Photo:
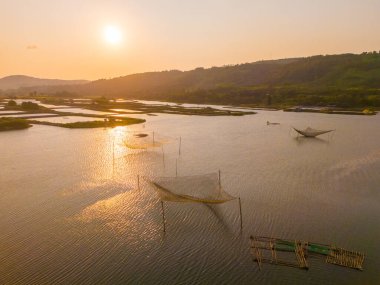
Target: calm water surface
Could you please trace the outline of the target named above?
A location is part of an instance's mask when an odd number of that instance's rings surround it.
[[[71,116],[60,116],[58,117],[47,118],[37,119],[37,121],[45,122],[58,123],[66,124],[65,123],[83,122],[94,121],[104,121],[104,118],[92,117]]]
[[[26,113],[22,111],[15,111],[11,110],[13,111],[0,111],[0,116],[9,114],[22,113]]]
[[[98,111],[81,108],[57,108],[59,109],[54,109],[52,110],[57,111],[65,113],[65,112],[74,113],[90,114],[105,115],[113,114],[115,113],[109,112]]]
[[[27,114],[23,114],[9,115],[4,115],[0,114],[0,117],[5,117],[22,118],[26,118],[31,117],[35,118],[40,117],[45,117],[56,116],[56,114],[48,113],[31,113]]]
[[[171,115],[166,114],[146,117],[147,123],[127,128],[78,130],[37,125],[27,130],[0,133],[0,284],[293,284],[380,284],[380,250],[380,196],[379,192],[380,174],[380,116],[353,116],[259,111],[256,115],[240,117],[206,117]],[[249,235],[260,235],[304,240],[332,244],[367,253],[363,272],[333,266],[316,259],[309,259],[310,271],[263,264],[265,269],[260,272],[249,254]],[[146,176],[162,175],[174,176],[177,159],[179,176],[221,171],[223,188],[230,193],[242,198],[244,230],[240,234],[238,203],[234,201],[221,205],[209,207],[201,204],[166,203],[167,233],[163,235],[159,201],[153,189],[142,179],[137,190],[137,175]],[[157,139],[164,135],[167,142],[162,149],[143,151],[132,151],[125,148],[123,142],[128,134],[127,130],[154,131]],[[289,126],[336,129],[335,135],[316,139],[296,138]],[[181,155],[177,156],[180,135],[182,139]],[[267,126],[266,121],[278,122],[282,125]]]

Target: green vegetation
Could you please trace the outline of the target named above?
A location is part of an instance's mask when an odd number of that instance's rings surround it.
[[[255,114],[254,110],[250,112],[233,111],[213,108],[209,107],[199,108],[190,108],[179,105],[169,105],[164,103],[161,105],[149,105],[134,101],[122,102],[116,102],[113,100],[106,99],[105,97],[95,98],[85,105],[78,103],[71,99],[56,98],[52,96],[40,95],[41,96],[32,98],[45,103],[55,104],[57,103],[78,108],[83,108],[98,111],[125,114],[123,111],[115,111],[112,109],[123,109],[134,110],[131,112],[127,112],[127,114],[135,113],[142,114],[163,113],[174,114],[189,115],[212,116],[239,116],[251,114]],[[65,116],[74,116],[95,117],[104,118],[104,115],[75,113],[65,112],[61,112],[58,110],[54,110],[40,106],[38,109],[32,109],[26,110],[21,108],[21,106],[14,107],[7,107],[8,110],[18,110],[27,111],[31,116],[40,113],[50,113]],[[22,97],[23,100],[29,97]],[[32,103],[32,104],[36,105],[38,104]]]
[[[65,100],[64,98],[51,96],[47,97],[40,97],[34,96],[30,98],[36,98],[38,100],[42,103],[46,104],[59,105],[63,105],[65,104]],[[71,98],[71,102],[73,102],[72,100]]]
[[[93,104],[106,104],[110,101],[105,97],[103,96],[98,98],[97,98],[92,101]]]
[[[0,131],[19,130],[28,128],[32,126],[27,120],[18,118],[0,118]]]
[[[8,100],[7,106],[12,107],[18,106],[17,105],[16,101],[12,100],[10,100],[9,102]]]
[[[257,62],[231,66],[215,67],[209,69],[199,68],[189,71],[183,72],[175,70],[171,71],[142,73],[106,80],[99,80],[87,84],[71,86],[40,88],[39,91],[54,95],[60,92],[76,93],[80,96],[103,96],[107,98],[116,98],[139,99],[208,104],[224,104],[260,106],[269,107],[286,107],[300,105],[328,106],[333,105],[337,107],[347,108],[360,107],[380,107],[380,54],[376,52],[359,54],[351,54],[333,55]]]
[[[373,110],[369,108],[365,109],[362,111],[363,114],[368,115],[373,115],[377,113]]]
[[[60,98],[72,98],[85,97],[94,99],[92,104],[95,109],[99,105],[106,106],[108,99],[117,98],[165,101],[181,103],[214,104],[256,107],[285,108],[299,105],[329,107],[351,109],[380,108],[380,53],[376,52],[369,53],[332,55],[265,61],[205,69],[201,68],[183,72],[177,70],[136,74],[107,80],[103,79],[80,85],[34,87],[21,89],[5,95],[28,95],[36,98],[40,96]]]
[[[32,112],[34,112],[32,113],[41,111],[48,110],[48,109],[38,105],[37,103],[29,102],[22,102],[19,106],[14,100],[10,100],[5,106],[5,109],[8,110],[23,111]]]
[[[333,114],[354,115],[374,115],[377,113],[376,112],[370,109],[358,110],[346,110],[334,108],[313,108],[301,107],[303,108],[297,107],[293,107],[291,108],[287,108],[283,110],[286,112],[309,112],[316,113]]]
[[[40,108],[41,107],[37,104],[32,102],[22,102],[21,107],[21,109],[26,110],[39,110]]]
[[[158,113],[174,114],[185,115],[213,116],[239,116],[251,114],[256,114],[253,111],[249,112],[222,110],[209,107],[199,108],[192,108],[184,107],[180,105],[168,105],[164,103],[161,105],[149,105],[138,102],[131,101],[131,102],[116,103],[108,100],[101,103],[94,104],[90,106],[86,106],[86,108],[98,111],[109,111],[115,109],[124,109],[133,110],[137,113],[143,113],[147,114]],[[122,114],[124,112],[111,111]]]
[[[44,122],[31,120],[30,122],[34,124],[38,124],[54,126],[68,128],[103,128],[108,127],[125,126],[135,124],[144,123],[145,121],[144,119],[128,118],[124,118],[122,119],[109,120],[99,121],[94,121],[80,122],[68,123],[64,124],[58,123]]]

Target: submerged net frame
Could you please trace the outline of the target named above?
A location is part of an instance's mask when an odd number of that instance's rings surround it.
[[[162,147],[164,144],[169,142],[169,139],[167,138],[162,137],[153,131],[127,131],[127,136],[124,140],[124,144],[127,148],[137,150],[145,150],[149,148],[151,148]]]
[[[179,142],[178,149],[178,156],[181,156],[182,137],[177,138],[168,136],[164,136],[154,131],[148,130],[136,130],[138,131],[130,130],[125,131],[121,131],[118,135],[112,134],[109,137],[111,146],[112,162],[112,180],[115,177],[116,163],[118,159],[126,155],[146,152],[149,148],[160,148],[162,152],[162,160],[165,168],[165,158],[164,145],[174,142]],[[116,157],[115,151],[115,147],[126,147],[129,151],[121,156]],[[115,145],[116,139],[119,141]]]
[[[128,131],[125,138],[123,140],[123,145],[127,148],[132,151],[147,151],[148,149],[161,148],[163,158],[163,162],[165,166],[165,158],[164,145],[170,143],[174,141],[178,141],[178,156],[182,155],[181,154],[182,142],[182,137],[176,138],[171,137],[162,135],[154,131],[145,131]]]
[[[188,202],[210,204],[222,204],[234,200],[238,200],[239,204],[240,222],[240,227],[242,230],[242,218],[241,201],[240,197],[235,197],[224,191],[221,185],[220,172],[218,173],[210,173],[201,175],[168,177],[159,177],[149,178],[145,177],[145,179],[155,190],[160,199],[163,221],[163,230],[166,232],[164,203],[165,201],[172,202],[180,202],[184,203]]]

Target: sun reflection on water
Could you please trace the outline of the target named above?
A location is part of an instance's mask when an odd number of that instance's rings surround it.
[[[157,197],[147,189],[138,191],[137,177],[151,174],[158,171],[162,168],[162,157],[160,152],[141,151],[137,152],[126,147],[124,141],[135,134],[127,127],[116,127],[107,131],[108,140],[104,141],[101,148],[94,152],[90,161],[91,166],[89,169],[91,174],[85,179],[79,182],[73,187],[67,189],[62,192],[63,199],[69,204],[74,201],[82,201],[72,206],[68,219],[78,225],[82,224],[99,229],[97,225],[102,224],[101,231],[111,232],[117,236],[127,235],[129,240],[139,240],[141,232],[151,233],[149,239],[161,231],[161,225],[156,212]]]
[[[157,210],[155,206],[158,201],[146,193],[144,193],[140,190],[134,189],[118,194],[107,199],[101,200],[87,206],[72,218],[74,221],[88,225],[95,224],[103,224],[104,226],[103,231],[111,232],[116,235],[127,237],[133,240],[141,240],[140,234],[142,231],[150,233],[147,238],[150,239],[156,234],[160,232],[161,228],[157,216]]]

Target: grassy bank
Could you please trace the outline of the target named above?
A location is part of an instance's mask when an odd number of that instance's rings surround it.
[[[378,112],[369,109],[359,110],[354,110],[334,109],[326,109],[320,108],[322,109],[301,108],[297,107],[292,107],[294,108],[290,108],[284,109],[284,112],[308,112],[315,113],[332,114],[351,115],[367,115],[365,116],[372,115],[376,115],[377,113]]]
[[[85,128],[102,128],[122,126],[144,123],[145,121],[144,119],[130,118],[126,118],[124,119],[120,119],[109,121],[96,121],[78,122],[62,124],[63,123],[42,122],[43,121],[30,120],[28,121],[34,124],[47,125],[61,127],[74,129]]]
[[[185,115],[208,116],[241,116],[255,114],[254,110],[250,112],[235,111],[215,109],[210,107],[196,108],[185,107],[180,105],[169,105],[164,103],[161,105],[149,105],[138,102],[125,102],[121,103],[109,102],[108,101],[100,104],[90,104],[85,106],[71,105],[74,107],[80,107],[92,110],[107,112],[112,112],[122,114],[125,112],[119,111],[115,111],[112,109],[125,109],[132,110],[139,114],[148,114],[157,113],[166,114]]]
[[[0,131],[18,130],[25,129],[26,129],[32,126],[27,120],[18,118],[0,118]]]
[[[22,96],[17,99],[32,99],[41,101],[43,103],[48,103],[50,104],[55,103],[76,108],[83,108],[88,110],[92,110],[105,112],[109,112],[121,114],[145,114],[160,113],[167,114],[186,115],[209,116],[239,116],[255,114],[254,110],[250,112],[247,111],[243,112],[236,110],[233,111],[229,110],[218,109],[206,106],[198,108],[185,107],[180,104],[175,105],[167,104],[167,102],[162,102],[162,105],[150,105],[135,101],[123,102],[114,102],[111,100],[106,99],[92,98],[89,104],[79,104],[72,100],[67,100],[40,95],[42,96]],[[62,116],[72,116],[105,117],[105,115],[90,114],[63,112],[59,110],[54,110],[32,103],[32,109],[29,105],[23,104],[26,106],[19,105],[5,106],[5,110],[22,111],[27,114],[50,113]],[[111,109],[128,109],[133,112],[115,111]]]

